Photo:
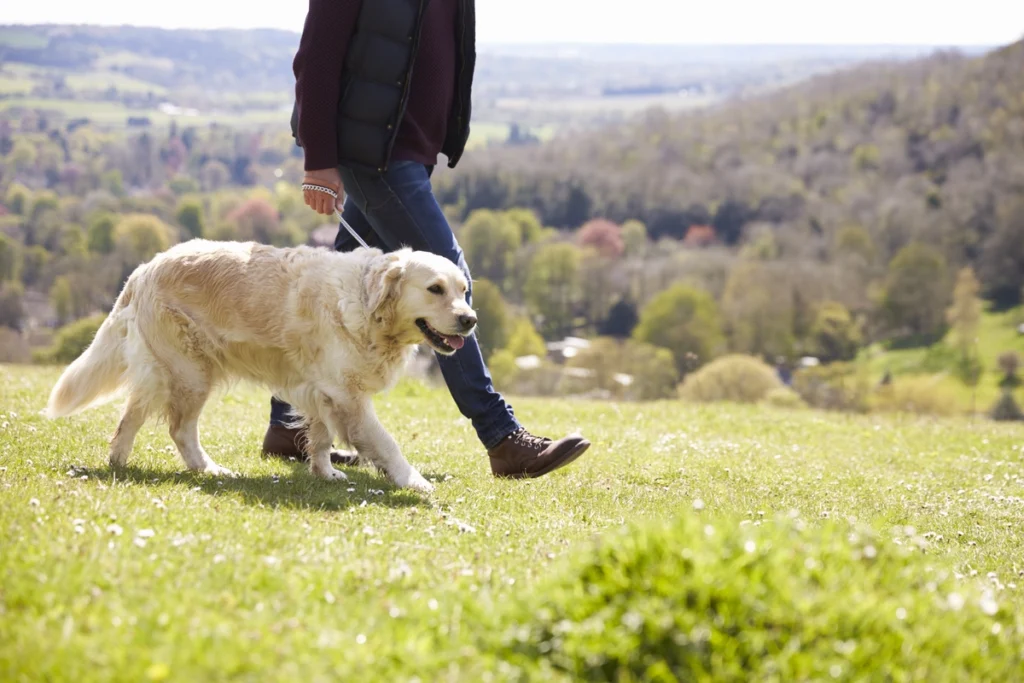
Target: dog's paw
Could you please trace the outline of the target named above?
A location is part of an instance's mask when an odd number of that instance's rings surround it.
[[[234,471],[214,463],[209,463],[203,471],[206,474],[217,477],[234,478],[238,476]]]
[[[314,469],[313,474],[318,477],[330,481],[347,481],[348,479],[347,475],[343,472],[332,467],[325,469]]]
[[[408,477],[407,481],[403,484],[401,484],[402,487],[417,491],[421,493],[430,493],[434,491],[434,486],[424,478],[424,477],[414,470]]]

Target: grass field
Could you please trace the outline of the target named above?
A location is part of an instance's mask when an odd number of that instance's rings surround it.
[[[929,348],[885,350],[877,346],[865,350],[861,357],[873,381],[877,381],[888,370],[895,376],[928,376],[934,381],[937,389],[955,397],[962,411],[969,412],[973,399],[979,412],[985,412],[997,401],[1000,394],[999,383],[1002,376],[997,361],[1000,354],[1014,350],[1024,358],[1024,337],[1017,332],[1017,327],[1024,322],[1024,309],[1019,308],[1004,312],[983,314],[978,331],[978,345],[977,352],[983,364],[983,374],[976,389],[976,395],[972,398],[972,390],[958,379],[947,369],[929,368]],[[947,345],[951,350],[953,343],[950,336],[938,345],[936,351]]]
[[[377,401],[379,413],[410,459],[438,488],[430,498],[395,490],[372,472],[349,468],[347,484],[315,481],[302,466],[263,459],[257,453],[268,408],[264,392],[240,389],[213,402],[201,423],[205,446],[215,459],[241,476],[223,480],[185,474],[163,426],[144,428],[127,470],[111,471],[106,464],[106,438],[114,426],[116,405],[52,424],[37,415],[58,369],[0,367],[0,681],[278,680],[441,681],[522,680],[1011,680],[1024,670],[1024,549],[1019,541],[1024,514],[1024,427],[979,421],[850,416],[665,402],[647,405],[516,400],[517,413],[533,430],[554,434],[582,428],[595,445],[577,464],[536,481],[494,481],[468,424],[443,391],[408,382]]]

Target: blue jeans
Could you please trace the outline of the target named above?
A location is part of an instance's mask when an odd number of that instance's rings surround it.
[[[388,252],[404,246],[441,255],[458,265],[472,282],[463,252],[432,192],[430,177],[432,169],[414,162],[400,161],[392,164],[386,173],[380,174],[340,169],[347,196],[343,213],[344,218],[369,246]],[[436,355],[446,384],[461,413],[471,421],[483,446],[489,449],[520,428],[512,409],[494,388],[474,334],[467,339],[463,347],[452,356]],[[290,418],[291,406],[274,398],[271,402],[271,424],[286,424]],[[336,251],[348,251],[360,246],[344,227],[340,227],[335,243]],[[466,300],[472,305],[472,284]]]

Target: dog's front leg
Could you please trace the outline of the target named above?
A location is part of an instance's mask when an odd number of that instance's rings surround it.
[[[357,400],[342,406],[332,412],[334,424],[330,426],[343,434],[347,433],[349,441],[363,459],[369,460],[393,482],[398,486],[428,493],[434,488],[404,457],[397,443],[380,422],[370,400]]]
[[[311,471],[318,477],[329,480],[346,480],[347,476],[342,472],[334,468],[331,462],[331,449],[333,440],[327,425],[319,419],[310,419],[307,424],[306,441],[303,446],[309,458]]]

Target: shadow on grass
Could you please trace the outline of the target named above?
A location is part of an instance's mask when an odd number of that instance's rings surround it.
[[[276,507],[338,511],[367,504],[381,507],[398,508],[430,505],[426,496],[397,487],[370,468],[341,467],[348,480],[326,481],[313,477],[305,463],[293,462],[292,474],[280,476],[271,474],[247,475],[243,472],[237,472],[235,477],[217,477],[185,470],[173,471],[129,465],[125,467],[75,468],[76,472],[109,483],[116,481],[144,484],[175,484],[192,489],[196,488],[212,496],[238,494],[246,504]],[[424,475],[428,479],[436,481],[445,477]]]

